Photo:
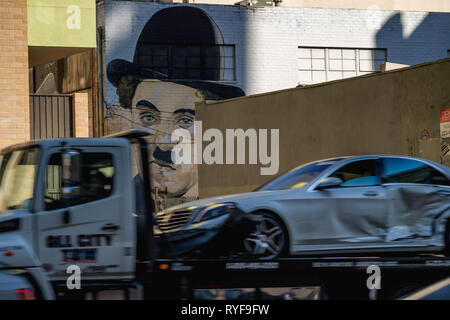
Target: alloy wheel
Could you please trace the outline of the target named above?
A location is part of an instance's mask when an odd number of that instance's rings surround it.
[[[256,231],[252,233],[246,238],[244,240],[244,244],[245,248],[251,255],[266,259],[271,259],[280,255],[284,249],[286,238],[280,223],[271,217],[264,216],[260,216],[260,219],[256,226]]]

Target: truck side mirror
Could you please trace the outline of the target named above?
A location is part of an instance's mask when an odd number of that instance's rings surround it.
[[[62,182],[62,192],[63,200],[72,200],[80,197],[81,192],[81,155],[79,152],[70,150],[62,153],[62,173],[63,177]]]

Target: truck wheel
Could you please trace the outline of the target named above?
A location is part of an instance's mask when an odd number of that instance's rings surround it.
[[[252,257],[256,257],[262,259],[273,259],[281,256],[287,253],[288,249],[288,236],[286,228],[283,223],[278,217],[271,213],[265,212],[257,212],[253,214],[260,216],[260,219],[256,226],[256,230],[248,235],[244,240],[244,245],[245,249]]]

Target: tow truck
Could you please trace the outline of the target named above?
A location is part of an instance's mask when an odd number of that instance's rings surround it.
[[[158,249],[153,232],[157,225],[151,191],[148,145],[145,138],[150,133],[145,130],[132,130],[101,138],[63,138],[32,141],[11,146],[1,150],[0,158],[0,273],[19,274],[33,284],[35,297],[40,299],[83,298],[89,293],[95,298],[100,290],[122,290],[125,298],[164,299],[199,299],[203,297],[215,298],[218,291],[235,293],[225,297],[242,297],[258,299],[273,298],[275,290],[280,298],[288,296],[279,292],[292,292],[294,288],[313,287],[320,289],[317,298],[340,299],[387,299],[394,298],[450,276],[450,259],[442,255],[390,257],[327,256],[317,257],[293,257],[264,260],[247,258],[189,259],[173,256],[168,259],[158,258]],[[379,287],[370,287],[368,283],[373,267],[379,268]],[[79,281],[80,287],[67,284],[72,280]]]

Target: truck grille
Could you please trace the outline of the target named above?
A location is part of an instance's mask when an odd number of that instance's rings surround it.
[[[187,222],[190,216],[191,211],[187,210],[179,210],[181,211],[163,212],[157,213],[157,217],[159,228],[162,232],[171,231],[183,227]]]

